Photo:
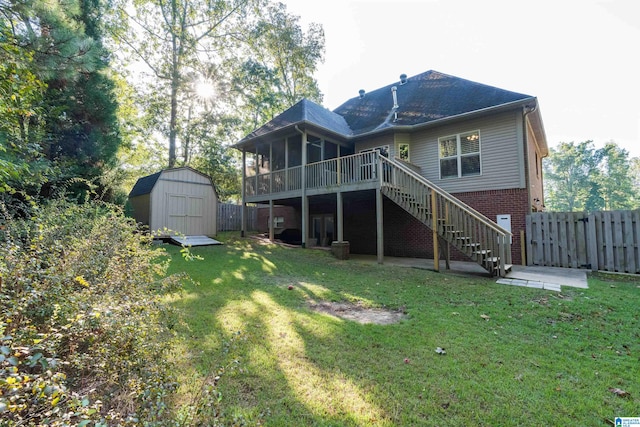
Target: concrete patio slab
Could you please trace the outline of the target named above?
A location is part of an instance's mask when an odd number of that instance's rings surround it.
[[[514,265],[505,278],[498,278],[497,283],[509,285],[542,289],[560,292],[562,286],[566,286],[587,289],[587,270],[552,267]],[[430,270],[434,269],[433,259],[390,257],[384,256],[383,264]],[[442,272],[451,271],[457,273],[487,276],[487,271],[474,262],[451,261],[449,270],[445,270],[445,263],[441,259],[440,266]],[[351,260],[369,263],[377,263],[377,257],[373,255],[366,255],[350,254]]]

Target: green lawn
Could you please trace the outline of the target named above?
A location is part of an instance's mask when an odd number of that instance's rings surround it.
[[[228,425],[312,426],[610,426],[615,416],[640,416],[640,281],[621,277],[591,276],[588,290],[564,288],[562,293],[497,284],[489,278],[336,260],[326,251],[293,249],[224,234],[218,237],[226,245],[191,249],[205,260],[185,262],[176,247],[168,248],[173,257],[171,272],[187,272],[199,285],[188,283],[184,294],[172,300],[184,321],[176,327],[179,336],[175,345],[176,370],[181,374],[181,404],[188,405],[202,398],[202,388],[216,389],[209,408],[201,403],[199,410],[215,414]],[[367,306],[406,310],[407,319],[392,325],[360,324],[310,310],[310,301],[345,301]],[[446,349],[446,356],[435,353],[438,346]]]

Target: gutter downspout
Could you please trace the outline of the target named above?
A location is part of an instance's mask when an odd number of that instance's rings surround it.
[[[527,117],[530,114],[535,112],[538,108],[537,100],[533,107],[527,111],[527,106],[523,106],[523,112],[522,116],[523,120],[523,142],[525,174],[525,183],[527,191],[528,201],[528,210],[530,210],[530,206],[532,201],[531,186],[529,171],[530,165],[528,159],[528,140]],[[521,250],[525,252],[521,254],[521,265],[527,265],[526,247],[521,240],[520,244]],[[524,232],[521,232],[520,238],[524,237]]]
[[[527,116],[530,114],[535,112],[538,108],[537,101],[533,108],[527,110],[527,106],[523,106],[523,142],[524,146],[525,184],[526,185],[529,202],[533,201],[532,200],[531,195],[531,185],[529,172],[530,165],[528,161],[528,147]]]
[[[307,154],[307,150],[306,146],[307,142],[307,136],[306,131],[302,131],[296,124],[294,129],[302,135],[301,148],[302,161],[301,182],[301,188],[302,192],[301,197],[301,214],[302,218],[301,224],[302,240],[301,244],[302,248],[306,248],[306,243],[308,232],[308,200],[306,194],[306,176]]]

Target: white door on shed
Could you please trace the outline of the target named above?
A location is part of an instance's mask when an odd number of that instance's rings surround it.
[[[186,236],[201,235],[205,234],[205,202],[204,197],[183,195],[167,194],[167,226],[170,230],[170,234],[180,233]]]
[[[167,194],[167,207],[166,211],[167,215],[167,226],[170,234],[175,234],[177,233],[186,234],[187,230],[187,196],[183,195],[177,195]]]
[[[204,222],[204,207],[205,205],[203,197],[194,197],[188,196],[187,199],[187,235],[205,235]]]

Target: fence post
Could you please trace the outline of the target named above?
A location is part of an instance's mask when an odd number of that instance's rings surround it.
[[[596,216],[594,213],[590,213],[587,220],[587,235],[588,257],[588,262],[591,266],[591,271],[597,271],[599,268],[598,250],[598,246],[596,230]]]
[[[525,230],[520,230],[521,255],[521,265],[527,265],[526,259],[527,259],[526,249],[527,245],[526,240],[525,242],[526,237]],[[529,217],[527,217],[527,229],[529,226]]]

